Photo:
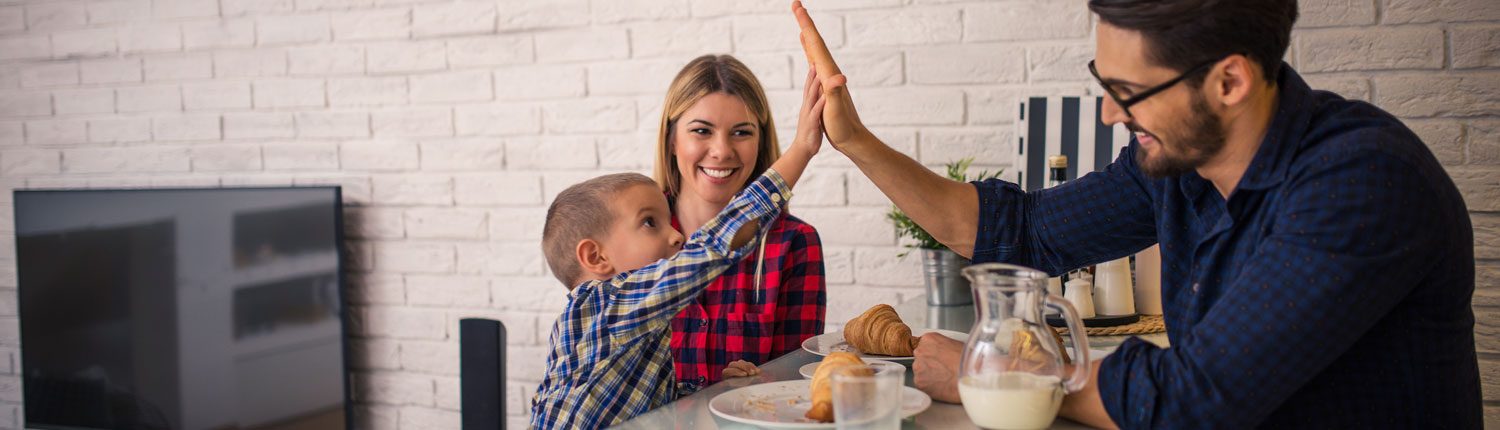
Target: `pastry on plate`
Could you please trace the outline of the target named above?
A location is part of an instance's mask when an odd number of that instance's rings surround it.
[[[845,340],[860,351],[869,354],[905,357],[911,357],[919,339],[913,337],[909,326],[904,323],[891,305],[878,304],[846,324],[843,331]]]

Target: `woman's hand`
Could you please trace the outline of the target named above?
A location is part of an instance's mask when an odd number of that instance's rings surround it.
[[[827,100],[822,110],[823,131],[835,148],[844,151],[844,146],[851,142],[866,141],[873,140],[873,136],[863,124],[859,118],[847,89],[847,78],[840,72],[838,67],[810,16],[800,1],[793,1],[793,11],[801,29],[800,40],[809,64],[817,72],[823,98]]]
[[[739,377],[755,376],[760,374],[760,369],[753,364],[743,360],[736,360],[731,362],[723,369],[722,374],[724,379]]]
[[[820,148],[824,135],[822,122],[825,100],[823,96],[819,78],[814,68],[810,66],[804,88],[804,98],[799,114],[797,127],[792,146],[806,148],[808,155],[815,155]]]

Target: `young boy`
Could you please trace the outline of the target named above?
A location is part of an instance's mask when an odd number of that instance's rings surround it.
[[[821,134],[816,138],[796,141],[765,173],[739,193],[722,212],[687,240],[670,225],[670,209],[663,193],[651,179],[639,174],[608,175],[577,184],[561,192],[549,209],[543,235],[544,255],[556,278],[571,287],[568,305],[553,327],[547,370],[532,406],[532,428],[600,428],[618,423],[675,400],[675,378],[670,351],[670,320],[700,294],[710,282],[755,248],[749,244],[779,214],[790,195],[790,190],[821,143]],[[733,373],[758,372],[739,366]]]

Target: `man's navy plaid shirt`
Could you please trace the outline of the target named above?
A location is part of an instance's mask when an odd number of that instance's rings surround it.
[[[1226,201],[1208,180],[1193,173],[1157,180],[1138,171],[1135,141],[1108,168],[1055,188],[1027,193],[1002,181],[976,182],[981,207],[974,262],[1003,261],[1039,268],[1053,274],[1130,255],[1159,241],[1163,256],[1162,297],[1171,347],[1163,349],[1135,338],[1102,361],[1098,385],[1105,409],[1122,428],[1480,428],[1482,407],[1470,304],[1475,281],[1472,226],[1462,197],[1428,148],[1399,121],[1372,105],[1309,88],[1296,72],[1283,63],[1276,115],[1242,180]]]

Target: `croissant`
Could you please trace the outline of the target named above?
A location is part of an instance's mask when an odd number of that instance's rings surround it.
[[[834,422],[834,414],[832,402],[832,375],[836,369],[850,365],[863,365],[864,363],[859,357],[854,354],[846,352],[834,352],[823,358],[813,375],[810,386],[810,395],[812,406],[805,415],[806,418],[822,422]],[[848,374],[854,374],[866,376],[873,374],[873,370],[867,368],[847,369]]]
[[[1045,342],[1054,343],[1058,352],[1062,359],[1064,364],[1071,364],[1072,360],[1064,348],[1060,335],[1050,328],[1041,327],[1050,334],[1047,340],[1038,339],[1038,335],[1027,329],[1015,330],[1010,347],[1012,361],[1007,365],[1007,370],[1014,371],[1036,371],[1048,365],[1050,357],[1040,343]]]
[[[878,304],[847,323],[843,331],[845,340],[864,353],[897,356],[911,356],[917,343],[917,338],[912,337],[910,327],[903,323],[893,307],[885,304]]]

